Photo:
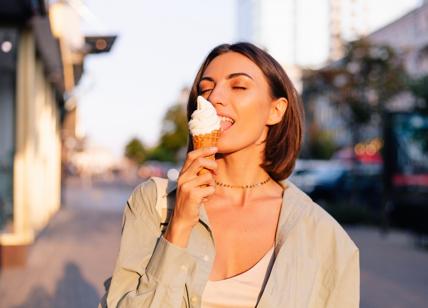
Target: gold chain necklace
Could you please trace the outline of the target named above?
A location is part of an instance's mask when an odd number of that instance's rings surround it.
[[[216,181],[214,182],[219,186],[229,188],[249,189],[256,187],[261,186],[269,182],[271,178],[269,176],[267,179],[261,182],[255,184],[247,185],[231,185],[223,183]]]

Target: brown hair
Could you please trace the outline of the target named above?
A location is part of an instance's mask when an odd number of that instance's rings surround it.
[[[281,121],[274,125],[270,126],[266,140],[264,161],[261,166],[274,180],[279,181],[283,180],[290,176],[301,147],[303,126],[303,110],[300,98],[297,92],[289,78],[279,63],[271,56],[263,50],[250,43],[242,42],[234,44],[223,44],[216,47],[211,51],[201,66],[196,76],[191,89],[187,105],[187,116],[189,121],[193,111],[197,108],[196,99],[199,94],[198,86],[204,72],[213,59],[222,54],[229,52],[236,52],[248,58],[260,68],[266,78],[271,91],[270,95],[275,99],[283,97],[288,100],[288,107]],[[190,134],[189,136],[188,151],[193,150]]]

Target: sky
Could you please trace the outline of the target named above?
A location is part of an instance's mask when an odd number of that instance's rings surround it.
[[[78,89],[79,127],[91,143],[107,148],[116,156],[121,156],[126,143],[133,137],[138,137],[148,146],[155,145],[160,133],[162,118],[168,108],[176,102],[182,88],[191,84],[199,66],[210,50],[218,44],[234,42],[236,38],[237,8],[234,0],[218,0],[214,1],[198,0],[120,0],[86,0],[87,12],[83,15],[82,28],[85,34],[117,34],[118,38],[110,53],[99,55],[89,55],[85,60],[85,74],[81,81]],[[375,30],[421,4],[421,0],[377,0],[368,2],[369,14],[367,19],[369,30]],[[308,21],[307,31],[314,31],[310,27],[310,22],[317,10],[311,10],[310,5],[304,15]],[[329,50],[325,40],[319,40],[319,50]],[[326,31],[320,30],[319,36],[327,36]],[[299,30],[299,35],[304,35],[305,28]],[[320,0],[311,0],[319,6]],[[313,50],[312,46],[303,50]],[[306,56],[302,54],[299,59]]]

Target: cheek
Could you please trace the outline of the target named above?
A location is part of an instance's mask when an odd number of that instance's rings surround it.
[[[236,106],[236,112],[238,115],[237,127],[238,125],[240,130],[256,133],[254,132],[260,132],[266,124],[269,116],[269,103],[261,93],[255,92],[240,101]]]
[[[243,120],[239,124],[245,125],[249,125],[253,127],[257,127],[260,129],[266,125],[269,115],[269,103],[259,97],[258,97],[250,103],[242,106],[239,113],[239,118]]]
[[[254,104],[246,106],[241,105],[238,113],[239,119],[230,130],[225,132],[225,134],[220,137],[218,145],[219,151],[221,153],[229,153],[246,147],[259,142],[265,139],[267,130],[266,123],[268,115],[268,111],[262,107],[262,104]]]

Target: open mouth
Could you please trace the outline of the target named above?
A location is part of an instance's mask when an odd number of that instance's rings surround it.
[[[232,119],[228,117],[222,116],[220,116],[220,124],[221,132],[223,132],[227,130],[233,125],[235,121]]]

